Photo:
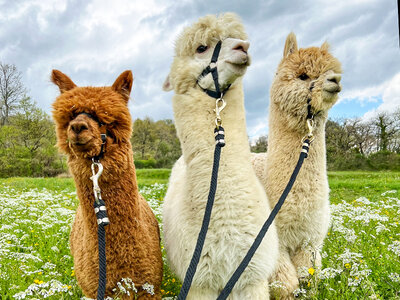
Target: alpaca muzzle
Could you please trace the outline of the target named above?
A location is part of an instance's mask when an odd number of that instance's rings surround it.
[[[70,127],[72,131],[74,131],[77,136],[77,141],[73,144],[80,146],[80,145],[84,145],[88,142],[84,143],[78,138],[79,134],[86,132],[84,131],[89,129],[88,123],[82,120],[76,120],[80,115],[84,115],[90,118],[96,122],[97,122],[99,127],[100,133],[100,137],[102,142],[99,154],[94,156],[90,158],[93,162],[99,162],[100,159],[103,158],[105,151],[105,146],[107,138],[107,132],[106,128],[105,123],[101,122],[95,115],[89,113],[83,112],[79,112],[81,113],[76,114],[74,119],[75,120],[71,121]]]

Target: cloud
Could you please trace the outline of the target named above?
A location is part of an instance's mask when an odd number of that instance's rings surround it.
[[[248,133],[252,137],[267,133],[269,90],[274,73],[281,58],[286,35],[292,30],[296,33],[300,47],[318,46],[327,40],[331,43],[333,53],[342,63],[344,72],[342,81],[343,89],[341,99],[343,103],[373,103],[380,94],[385,99],[392,97],[398,90],[389,87],[396,83],[400,62],[398,51],[398,41],[396,3],[390,0],[347,1],[309,0],[284,1],[274,0],[267,1],[261,0],[250,1],[240,0],[225,1],[205,0],[201,1],[189,0],[180,1],[164,0],[116,0],[112,1],[100,0],[79,1],[75,0],[42,0],[8,1],[0,0],[0,62],[14,63],[23,74],[24,82],[32,96],[46,112],[51,112],[51,104],[59,92],[49,79],[51,69],[56,68],[66,73],[80,86],[89,85],[99,86],[112,84],[119,74],[126,69],[132,69],[135,78],[130,106],[133,117],[172,118],[171,94],[160,90],[173,58],[174,41],[183,28],[204,15],[233,11],[240,15],[247,30],[251,44],[250,51],[253,61],[244,79]],[[376,107],[388,105],[389,99],[376,103]]]
[[[370,119],[374,117],[381,112],[386,112],[391,113],[400,110],[400,71],[391,79],[384,83],[380,86],[382,103],[376,108],[366,113],[363,117],[363,119]]]

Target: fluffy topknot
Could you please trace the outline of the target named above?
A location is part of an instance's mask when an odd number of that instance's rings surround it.
[[[330,70],[334,71],[336,73],[342,73],[341,64],[338,59],[329,53],[329,46],[326,42],[320,48],[318,47],[301,48],[288,56],[283,58],[278,68],[278,73],[283,71],[290,78],[286,78],[289,80],[293,78],[297,78],[301,74],[305,73],[311,78],[318,78],[322,74]],[[286,73],[285,70],[289,71]]]
[[[223,40],[229,37],[247,40],[247,35],[239,17],[233,13],[226,13],[218,16],[214,15],[208,15],[199,19],[200,20],[191,26],[185,28],[176,41],[175,48],[176,56],[189,56],[194,54],[198,46],[203,45],[209,45],[215,43],[220,40]]]

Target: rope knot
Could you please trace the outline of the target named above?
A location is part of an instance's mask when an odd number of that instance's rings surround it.
[[[311,143],[309,139],[305,139],[303,142],[302,148],[301,152],[304,153],[305,153],[305,158],[309,157],[308,156],[308,153],[310,145],[310,143]]]
[[[105,203],[102,199],[98,199],[98,203],[97,201],[95,201],[94,206],[95,213],[97,218],[97,222],[99,226],[101,224],[104,226],[109,225],[110,222],[108,217],[106,208]]]
[[[224,128],[221,126],[214,128],[215,139],[216,141],[216,145],[220,147],[224,147],[225,145],[225,135]]]

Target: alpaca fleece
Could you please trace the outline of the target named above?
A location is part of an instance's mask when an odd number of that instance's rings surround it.
[[[341,67],[339,61],[328,52],[328,44],[324,43],[320,48],[314,47],[298,50],[296,36],[292,33],[287,37],[283,58],[278,67],[277,73],[271,88],[271,98],[269,112],[269,126],[268,149],[267,154],[253,155],[253,163],[255,171],[263,184],[268,196],[271,206],[275,205],[290,178],[299,157],[303,137],[309,132],[306,124],[307,110],[307,99],[311,98],[312,111],[316,114],[314,122],[314,132],[315,140],[311,145],[308,157],[305,161],[294,185],[279,213],[276,218],[276,224],[278,232],[280,253],[277,268],[271,281],[278,281],[286,287],[282,290],[273,291],[276,299],[293,299],[293,291],[298,288],[301,269],[320,266],[321,262],[320,250],[328,230],[330,220],[329,201],[329,190],[326,171],[325,124],[329,110],[337,100],[337,95],[341,88],[339,84],[340,80]],[[310,85],[314,85],[311,92]]]
[[[170,265],[179,277],[183,279],[193,253],[203,217],[209,190],[215,144],[214,134],[215,122],[215,100],[202,91],[196,83],[196,79],[209,61],[216,43],[222,39],[221,53],[217,63],[220,87],[231,81],[232,85],[224,97],[227,104],[221,115],[225,132],[226,147],[222,148],[219,170],[218,184],[210,224],[202,253],[188,298],[198,300],[204,299],[215,300],[247,252],[270,211],[269,204],[264,191],[252,168],[246,128],[243,89],[242,82],[243,70],[229,71],[229,66],[226,62],[236,55],[243,55],[232,50],[239,45],[249,47],[242,39],[246,37],[243,26],[235,14],[226,14],[219,17],[207,16],[185,30],[176,43],[175,56],[170,73],[163,89],[174,87],[175,93],[172,100],[176,127],[183,154],[173,167],[163,209],[165,246]],[[271,226],[270,230],[247,268],[233,290],[228,299],[269,299],[268,279],[272,274],[278,254],[278,244],[275,227]],[[199,45],[207,45],[209,54],[196,54],[196,50]],[[211,85],[202,88],[213,88],[211,75],[207,75]]]
[[[57,144],[60,150],[68,155],[68,164],[75,181],[79,202],[70,237],[71,252],[74,258],[74,267],[78,283],[86,297],[96,298],[98,282],[98,251],[97,222],[93,207],[94,198],[91,165],[91,157],[99,154],[101,144],[99,123],[85,115],[75,116],[81,112],[91,113],[103,123],[107,131],[106,152],[101,160],[104,170],[99,180],[102,197],[106,204],[110,223],[106,228],[106,243],[107,275],[106,296],[113,296],[112,290],[122,278],[131,278],[138,290],[138,299],[161,299],[160,289],[163,266],[160,247],[160,239],[158,223],[146,200],[139,194],[130,140],[132,124],[131,118],[127,105],[133,79],[131,71],[123,72],[111,87],[77,87],[65,74],[53,69],[52,81],[59,87],[61,94],[53,104],[53,118],[56,124]],[[154,286],[154,296],[140,288],[145,282]],[[130,297],[125,294],[121,299],[136,299],[132,292]]]

